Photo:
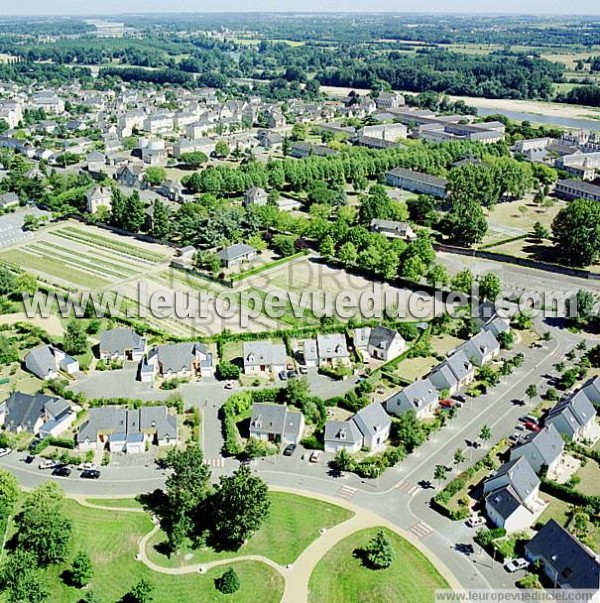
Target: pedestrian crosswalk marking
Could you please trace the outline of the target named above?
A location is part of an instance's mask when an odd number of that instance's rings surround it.
[[[432,528],[426,523],[421,521],[411,527],[410,530],[413,534],[419,538],[423,538],[434,532],[433,528]]]
[[[415,484],[409,482],[403,481],[398,484],[397,489],[402,492],[407,494],[410,496],[414,496],[418,491],[420,487]]]
[[[205,459],[205,464],[213,468],[224,468],[225,466],[225,459],[222,457],[215,457],[217,458]]]
[[[348,486],[343,486],[339,488],[336,494],[336,497],[342,499],[346,500],[350,500],[353,498],[357,491],[356,489]]]

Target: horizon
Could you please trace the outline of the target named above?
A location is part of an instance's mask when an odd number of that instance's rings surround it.
[[[4,8],[2,18],[24,18],[31,17],[48,18],[67,17],[76,18],[141,16],[204,15],[233,14],[248,15],[263,14],[316,15],[337,14],[358,15],[381,14],[398,15],[473,16],[486,16],[535,17],[539,19],[559,17],[600,17],[600,5],[587,0],[581,3],[586,7],[576,12],[562,10],[564,4],[555,0],[551,2],[533,1],[530,10],[524,11],[517,0],[508,1],[504,10],[498,11],[496,7],[485,8],[473,0],[463,0],[448,7],[446,0],[437,0],[438,6],[426,11],[405,10],[385,6],[363,10],[360,6],[354,7],[355,0],[348,1],[350,8],[340,10],[331,7],[334,3],[329,0],[324,2],[317,0],[315,7],[305,8],[307,3],[303,2],[303,8],[297,9],[292,8],[280,9],[278,5],[270,0],[264,0],[254,9],[233,6],[229,8],[214,10],[209,7],[200,9],[196,6],[187,6],[187,0],[180,2],[173,8],[164,5],[164,0],[129,0],[129,11],[118,10],[122,3],[118,0],[107,0],[103,3],[106,8],[100,12],[93,10],[94,3],[84,1],[76,2],[72,0],[54,0],[57,7],[49,14],[47,3],[40,0],[26,0],[26,10],[21,2],[13,13],[11,7]],[[380,0],[379,5],[386,5],[390,0]]]

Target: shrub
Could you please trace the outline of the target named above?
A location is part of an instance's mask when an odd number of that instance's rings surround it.
[[[241,584],[239,578],[237,574],[233,568],[229,568],[222,576],[215,581],[216,587],[221,593],[226,594],[232,594],[236,592],[240,589]]]

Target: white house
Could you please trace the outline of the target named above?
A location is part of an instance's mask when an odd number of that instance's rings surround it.
[[[281,444],[285,446],[291,444],[297,445],[302,438],[305,425],[305,420],[302,412],[288,409],[287,405],[263,403],[255,403],[252,407],[252,411],[249,430],[250,437]]]
[[[593,404],[588,397],[585,388],[580,390],[571,396],[562,400],[549,411],[545,419],[545,425],[552,424],[563,437],[567,437],[571,441],[576,441],[580,442],[584,440],[595,441],[599,435],[596,420],[596,410]]]
[[[419,419],[424,419],[432,416],[439,403],[439,397],[438,390],[428,378],[424,380],[418,380],[406,387],[401,391],[394,394],[385,401],[386,410],[391,414],[399,416],[407,412],[414,411]]]
[[[539,474],[543,467],[547,467],[549,474],[553,472],[559,464],[564,447],[563,439],[553,424],[547,424],[540,431],[532,432],[517,446],[511,450],[510,459],[514,460],[521,457],[525,457],[535,472]]]
[[[103,187],[97,186],[85,194],[86,204],[86,208],[89,213],[95,214],[100,207],[106,207],[109,212],[112,206],[112,191],[110,187]]]
[[[61,371],[71,376],[79,371],[79,362],[61,350],[51,345],[42,345],[32,350],[26,355],[24,360],[26,369],[39,378],[45,380],[59,378]]]
[[[363,436],[354,420],[351,419],[346,421],[331,420],[326,422],[324,434],[324,448],[325,452],[337,453],[338,451],[343,449],[350,453],[355,453],[361,450],[363,443]]]
[[[334,366],[345,365],[350,366],[350,358],[346,343],[345,335],[338,333],[332,333],[330,334],[321,334],[317,335],[317,346],[319,361],[319,366],[327,365]]]
[[[270,341],[266,340],[265,341],[245,342],[243,345],[243,365],[245,374],[254,374],[267,373],[276,374],[285,370],[287,355],[285,345],[281,344],[274,344]]]
[[[462,351],[473,364],[480,367],[491,361],[500,354],[500,345],[494,335],[491,331],[482,330],[470,339],[457,348],[457,351]]]
[[[389,437],[391,426],[391,419],[379,402],[373,402],[356,413],[352,419],[363,436],[363,446],[372,452],[382,449]]]

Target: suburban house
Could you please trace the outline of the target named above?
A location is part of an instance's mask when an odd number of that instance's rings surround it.
[[[92,175],[99,175],[106,170],[106,156],[102,153],[98,151],[94,150],[86,156],[86,161],[88,172]]]
[[[138,409],[131,409],[115,406],[90,408],[88,420],[80,428],[76,438],[79,450],[104,450],[108,444],[109,452],[125,452],[130,454],[143,453],[146,449],[146,443],[162,446],[176,445],[178,440],[178,420],[176,415],[170,414],[166,406],[145,406]]]
[[[435,386],[439,391],[448,390],[450,396],[462,388],[471,383],[475,378],[475,367],[463,350],[459,349],[440,364],[433,369],[428,378]]]
[[[385,401],[386,410],[391,414],[399,416],[407,412],[414,411],[419,419],[431,417],[438,406],[439,398],[438,391],[434,385],[428,378],[424,380],[418,380],[406,387],[401,391],[394,394]]]
[[[346,365],[350,365],[350,358],[344,334],[336,333],[330,334],[319,334],[317,337],[317,346],[319,366],[328,365],[333,366]]]
[[[402,107],[405,103],[405,99],[403,95],[399,93],[395,92],[381,91],[375,99],[376,109],[386,109]]]
[[[416,234],[412,229],[408,223],[404,222],[374,218],[371,222],[370,227],[372,232],[378,232],[389,238],[398,238],[410,241],[416,239]]]
[[[265,341],[245,342],[243,345],[243,365],[245,374],[271,373],[276,374],[285,369],[287,356],[286,349],[284,344],[274,344],[270,341],[266,340]]]
[[[600,377],[596,377],[596,378],[588,382],[582,389],[585,393],[589,400],[596,406],[600,406]]]
[[[524,530],[532,526],[547,506],[545,502],[539,498],[540,480],[524,456],[503,464],[490,478],[484,482],[483,493],[485,500],[486,514],[496,527],[504,528],[509,532]]]
[[[500,351],[500,345],[492,332],[483,330],[457,348],[457,351],[462,351],[472,363],[479,367],[489,362],[499,355]]]
[[[165,379],[179,377],[208,377],[212,375],[214,370],[212,354],[204,344],[193,342],[184,342],[171,344],[155,346],[148,355],[147,364],[155,367],[155,372]]]
[[[372,452],[382,449],[390,435],[391,423],[391,419],[384,409],[381,403],[377,402],[373,402],[356,413],[352,419],[363,436],[363,446]]]
[[[297,158],[302,158],[314,155],[315,156],[328,156],[336,154],[335,150],[325,146],[304,142],[297,142],[292,145],[290,156]]]
[[[569,441],[576,441],[580,442],[584,440],[594,441],[598,438],[600,434],[596,424],[596,410],[593,404],[586,394],[585,389],[581,389],[573,395],[562,400],[555,405],[548,413],[545,419],[545,425],[552,424],[562,436],[568,438]]]
[[[521,457],[525,457],[535,472],[539,474],[543,467],[547,467],[549,472],[553,472],[556,468],[560,460],[564,447],[564,443],[561,436],[553,424],[549,424],[544,426],[539,432],[532,432],[517,446],[511,450],[510,459],[514,460]]]
[[[252,409],[249,431],[251,437],[265,441],[279,443],[285,446],[291,444],[297,445],[302,438],[305,425],[305,420],[302,412],[288,409],[287,405],[263,403],[254,403]]]
[[[388,185],[400,188],[417,193],[431,195],[438,198],[445,199],[447,195],[447,180],[427,174],[403,168],[396,168],[386,174],[386,181]]]
[[[100,337],[99,352],[99,358],[111,361],[140,361],[143,357],[146,351],[146,339],[136,333],[133,329],[127,328],[116,328],[102,332]]]
[[[229,268],[242,265],[244,263],[254,260],[258,254],[257,250],[249,245],[237,243],[218,252],[217,255],[220,259],[223,267]]]
[[[182,184],[178,181],[169,179],[161,183],[157,190],[159,194],[168,199],[175,202],[184,202],[183,188]]]
[[[362,448],[363,442],[363,436],[355,421],[351,419],[346,421],[332,420],[326,422],[324,434],[324,448],[325,452],[337,453],[339,450],[344,449],[350,453],[356,453]]]
[[[267,204],[268,198],[268,193],[263,189],[259,187],[252,187],[244,193],[243,205],[247,207],[253,205],[259,206],[263,206]]]
[[[556,588],[567,589],[588,589],[597,594],[600,590],[600,562],[597,555],[585,546],[574,536],[561,526],[553,518],[539,530],[539,531],[532,539],[525,544],[525,558],[532,563],[540,562],[545,574]]]
[[[133,188],[145,188],[146,184],[145,177],[144,166],[140,164],[126,162],[117,169],[114,176],[115,180],[120,184],[126,187]]]
[[[86,208],[89,213],[95,214],[100,207],[106,207],[109,212],[112,206],[112,191],[110,187],[102,187],[98,186],[85,194]]]
[[[13,391],[5,402],[1,404],[0,417],[5,430],[15,433],[19,433],[23,431],[31,433],[42,438],[50,436],[55,437],[59,436],[71,426],[76,417],[76,413],[65,400],[39,393],[31,395],[19,392]]]
[[[380,325],[374,328],[366,327],[355,329],[353,338],[355,347],[362,352],[367,354],[372,358],[386,362],[402,354],[406,349],[406,342],[402,336],[395,330]]]
[[[79,371],[79,362],[61,350],[51,345],[42,345],[32,350],[25,356],[24,361],[26,369],[37,377],[44,380],[59,378],[60,372],[62,372],[72,375]]]

